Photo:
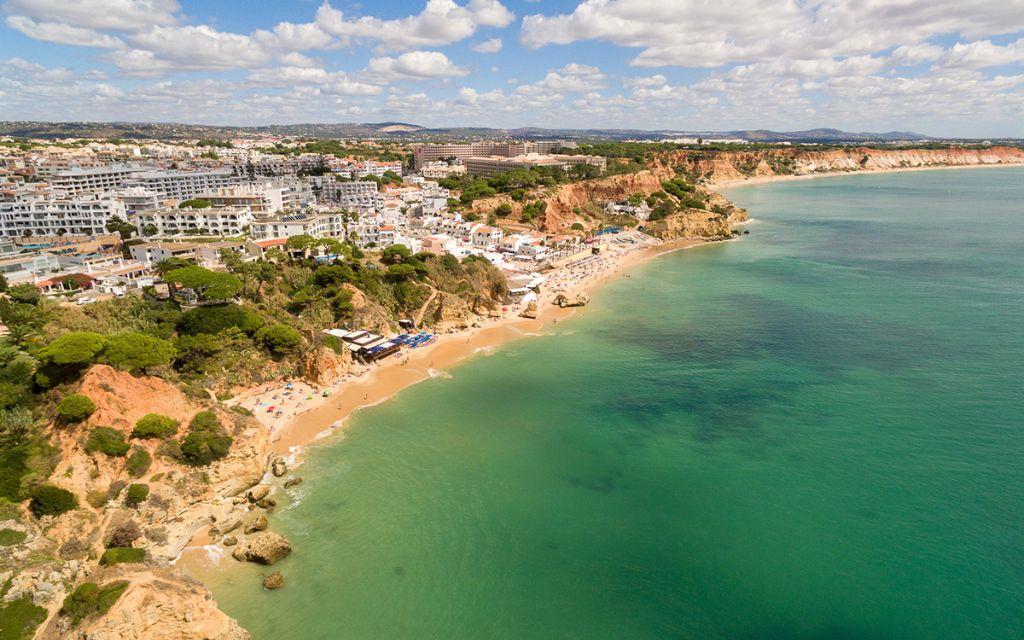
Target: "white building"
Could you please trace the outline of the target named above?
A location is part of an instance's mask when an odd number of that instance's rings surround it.
[[[93,235],[106,233],[105,226],[113,216],[127,218],[125,203],[108,195],[91,193],[65,198],[36,194],[20,195],[11,200],[0,202],[0,235],[15,237],[30,235],[57,235],[70,234]]]
[[[185,171],[153,170],[133,174],[130,179],[124,183],[128,186],[141,186],[156,193],[162,198],[173,198],[181,200],[186,200],[198,197],[204,193],[213,192],[220,188],[241,184],[241,180],[229,169],[215,169],[217,170]]]
[[[118,164],[100,166],[72,168],[54,171],[49,181],[51,185],[72,195],[92,191],[107,191],[121,186],[134,177],[146,171],[144,167]]]
[[[230,236],[241,235],[254,220],[254,213],[247,207],[210,207],[209,208],[193,209],[166,208],[132,214],[129,219],[135,226],[140,236],[155,235],[162,237],[188,235],[217,235]]]

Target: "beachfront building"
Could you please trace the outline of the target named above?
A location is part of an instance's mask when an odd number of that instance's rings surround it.
[[[126,217],[126,208],[123,202],[108,195],[89,193],[67,197],[37,193],[33,194],[20,194],[9,200],[0,201],[0,235],[11,237],[72,234],[93,235],[105,233],[105,226],[113,216]]]

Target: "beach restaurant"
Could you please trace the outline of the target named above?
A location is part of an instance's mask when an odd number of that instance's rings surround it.
[[[354,358],[365,363],[373,362],[394,354],[400,351],[401,346],[399,342],[387,339],[380,335],[364,330],[329,329],[324,331],[326,335],[338,340],[343,346],[349,350]]]

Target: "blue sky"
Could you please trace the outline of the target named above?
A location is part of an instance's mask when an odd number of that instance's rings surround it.
[[[864,131],[911,130],[935,135],[1024,138],[1024,0],[801,0],[716,2],[709,0],[383,0],[367,4],[337,0],[218,0],[0,0],[0,119],[49,120],[118,120],[232,124],[404,121],[429,126],[670,128],[692,130],[839,128]]]

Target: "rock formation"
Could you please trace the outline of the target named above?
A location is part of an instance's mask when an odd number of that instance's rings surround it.
[[[237,560],[253,562],[261,564],[271,565],[289,555],[292,550],[290,543],[281,535],[273,532],[263,531],[250,538],[245,544],[240,544],[231,555]]]

